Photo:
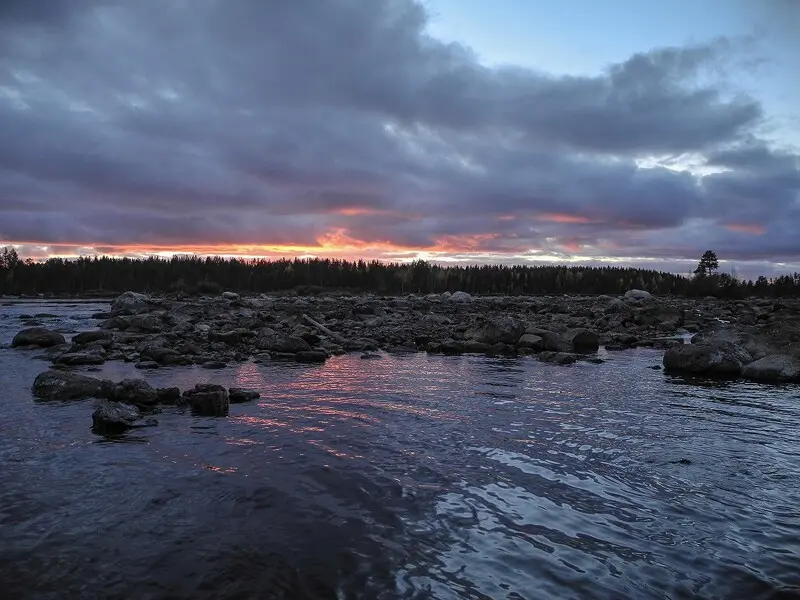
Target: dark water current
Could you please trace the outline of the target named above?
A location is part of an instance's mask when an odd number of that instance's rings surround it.
[[[44,312],[60,315],[41,322],[68,332],[95,327],[88,316],[105,305],[30,303],[0,307],[0,597],[17,599],[160,598],[527,598],[789,598],[800,594],[800,389],[740,383],[692,385],[647,367],[660,363],[660,351],[642,350],[608,355],[604,365],[551,366],[527,359],[409,355],[368,362],[357,355],[332,359],[324,366],[249,363],[214,372],[188,368],[163,369],[147,376],[154,385],[188,387],[201,380],[257,388],[262,400],[232,407],[229,419],[197,418],[170,408],[158,415],[159,425],[111,441],[90,433],[92,402],[34,403],[29,385],[48,364],[7,346],[20,325],[18,314]],[[103,366],[106,377],[142,376],[129,365]]]

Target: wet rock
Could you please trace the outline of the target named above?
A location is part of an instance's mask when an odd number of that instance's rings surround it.
[[[235,387],[230,387],[228,392],[230,403],[242,403],[254,400],[260,398],[260,393],[254,390]]]
[[[32,389],[34,396],[42,400],[71,400],[95,397],[101,398],[107,396],[111,382],[73,372],[49,370],[41,373],[35,379]]]
[[[151,406],[157,404],[158,400],[158,392],[148,382],[143,379],[136,379],[130,378],[120,381],[112,386],[108,395],[108,399],[115,401],[142,406]]]
[[[575,354],[564,352],[544,351],[535,356],[539,361],[561,365],[568,365],[577,362],[578,358]]]
[[[240,295],[237,293],[229,291],[226,291],[222,293],[222,298],[226,300],[231,300],[231,301],[240,299]]]
[[[361,359],[370,360],[379,360],[383,358],[380,354],[372,353],[366,352],[368,353],[363,353],[360,357]]]
[[[157,425],[157,420],[150,418],[145,419],[137,407],[132,405],[114,401],[102,400],[92,415],[93,431],[101,435],[110,435],[119,434],[132,428]]]
[[[721,341],[713,344],[703,342],[671,347],[666,351],[663,360],[665,371],[676,373],[725,377],[735,377],[741,375],[743,366],[752,361],[752,356],[743,348],[733,343]]]
[[[461,352],[466,353],[483,354],[492,350],[492,346],[489,344],[475,340],[466,340],[457,346]],[[454,351],[453,354],[457,354],[460,352]]]
[[[55,364],[67,366],[94,365],[102,365],[105,361],[105,357],[99,352],[90,350],[84,351],[68,352],[60,354],[55,360]]]
[[[62,334],[49,330],[43,327],[29,327],[16,334],[11,343],[11,347],[34,346],[46,348],[66,343],[66,340]]]
[[[325,352],[313,350],[298,351],[294,355],[294,361],[302,363],[323,363],[327,360],[328,356]]]
[[[99,330],[94,331],[89,331],[76,334],[72,339],[72,343],[78,345],[87,345],[98,342],[113,342],[113,333],[109,331]]]
[[[127,313],[132,314],[139,310],[148,308],[150,304],[150,299],[147,295],[129,291],[127,291],[116,298],[112,303],[111,308],[111,312],[117,314]]]
[[[535,351],[545,350],[545,341],[543,337],[532,333],[526,333],[521,336],[517,342],[518,347]]]
[[[582,353],[587,353],[596,352],[599,348],[599,337],[595,332],[580,328],[570,330],[563,334],[562,338],[570,347],[573,352]]]
[[[229,412],[230,400],[228,393],[225,388],[220,385],[214,384],[198,384],[191,390],[184,391],[184,396],[193,413],[202,416],[227,416]]]
[[[201,367],[205,369],[222,369],[228,366],[226,362],[218,360],[209,360],[202,363]]]
[[[262,350],[266,350],[274,352],[290,353],[294,354],[300,352],[311,351],[311,346],[303,339],[297,336],[274,334],[260,337],[257,342],[257,347]]]
[[[139,361],[134,364],[135,368],[142,370],[151,370],[158,369],[162,366],[160,364],[154,361],[150,360],[142,360],[144,361]]]
[[[800,382],[800,360],[793,356],[783,354],[767,355],[760,359],[745,365],[742,371],[743,377],[756,381],[775,383],[788,382]]]
[[[165,404],[176,404],[180,402],[181,398],[181,393],[179,387],[169,387],[165,388],[159,388],[156,390],[158,403]]]

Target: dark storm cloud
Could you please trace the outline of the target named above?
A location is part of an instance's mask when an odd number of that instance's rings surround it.
[[[621,256],[693,256],[710,238],[742,257],[800,257],[797,156],[792,150],[778,150],[757,135],[764,118],[758,101],[717,89],[708,73],[723,68],[737,48],[730,40],[640,53],[596,76],[564,77],[515,68],[490,69],[480,64],[468,49],[427,37],[424,8],[409,0],[236,0],[142,0],[135,2],[92,0],[21,0],[0,5],[0,240],[106,246],[249,244],[313,246],[318,241],[435,249],[462,248],[509,254],[535,249]],[[702,179],[664,167],[640,169],[635,161],[652,155],[672,162],[698,155],[719,172]]]

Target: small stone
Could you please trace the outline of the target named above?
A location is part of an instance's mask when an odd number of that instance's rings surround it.
[[[228,367],[227,363],[220,361],[214,360],[210,360],[202,363],[201,367],[205,369],[222,369]]]
[[[308,351],[301,351],[294,354],[294,361],[302,363],[324,363],[328,357],[327,353],[322,351],[310,350]]]

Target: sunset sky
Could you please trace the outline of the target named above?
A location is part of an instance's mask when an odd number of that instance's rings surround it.
[[[726,269],[748,276],[800,271],[800,24],[800,2],[793,0],[426,0],[2,0],[0,16],[0,245],[14,244],[22,257],[191,253],[272,256],[325,256],[519,263],[546,261],[638,265],[684,273],[692,270],[703,250],[714,248]]]

